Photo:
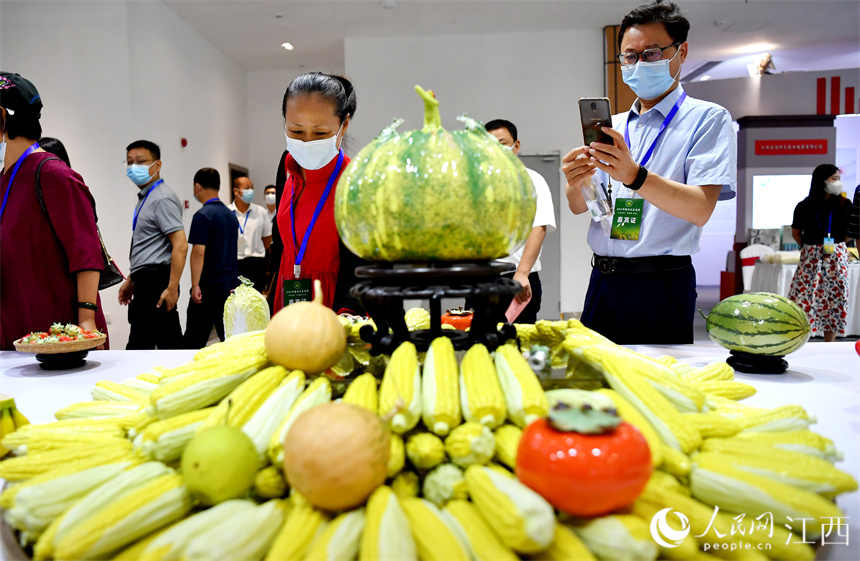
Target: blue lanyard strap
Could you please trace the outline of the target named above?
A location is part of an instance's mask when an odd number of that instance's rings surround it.
[[[239,225],[239,230],[241,234],[244,234],[245,228],[246,228],[249,215],[250,215],[251,209],[250,204],[249,207],[245,215],[244,225]],[[238,216],[237,214],[237,210],[234,210],[233,213]]]
[[[309,241],[311,233],[328,197],[341,168],[344,157],[342,149],[339,153],[336,165],[318,202],[315,209],[295,258],[294,266],[300,266],[303,260]],[[291,195],[290,214],[294,245],[297,239],[296,237],[295,214],[295,183]]]
[[[640,166],[645,166],[652,156],[657,143],[665,130],[677,113],[686,96],[686,92],[683,92],[663,121],[657,135],[647,151],[644,157],[639,163]],[[629,113],[625,126],[625,136],[624,136],[626,144],[632,149],[629,133]]]
[[[154,189],[163,183],[164,179],[159,179],[148,189],[143,199],[139,205],[134,212],[133,217],[133,222],[132,229],[134,233],[139,215],[148,197]]]
[[[832,220],[833,212],[831,209],[831,211],[828,218],[828,226],[827,233],[828,231],[827,237],[831,237],[832,227]]]
[[[2,219],[3,214],[4,214],[11,188],[17,173],[24,160],[32,153],[39,148],[38,141],[30,146],[25,151],[16,161],[13,167],[4,197],[2,202],[2,206],[0,206],[0,219]]]

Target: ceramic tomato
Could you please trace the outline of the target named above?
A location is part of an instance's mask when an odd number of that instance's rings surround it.
[[[642,491],[650,477],[652,469],[650,451],[646,440],[634,426],[622,421],[613,408],[597,409],[588,403],[572,405],[562,402],[553,404],[549,417],[532,422],[524,431],[519,444],[516,465],[516,473],[521,482],[540,494],[557,509],[576,516],[594,516],[604,514],[633,503]]]
[[[860,341],[859,339],[856,343],[855,341],[855,349],[858,355],[860,355]]]

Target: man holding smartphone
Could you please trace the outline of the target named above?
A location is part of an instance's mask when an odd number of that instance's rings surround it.
[[[567,179],[566,193],[571,211],[578,215],[588,210],[581,190],[596,173],[607,187],[613,211],[609,234],[593,221],[587,237],[594,254],[593,267],[581,322],[620,344],[672,344],[693,343],[693,322],[696,298],[695,274],[690,256],[698,251],[701,229],[711,216],[717,201],[733,198],[736,184],[736,139],[729,111],[717,105],[687,96],[679,80],[688,49],[689,23],[674,3],[655,2],[635,8],[623,18],[619,36],[623,80],[639,96],[629,111],[612,117],[613,128],[604,128],[614,144],[596,142],[574,149],[564,157],[562,169]]]

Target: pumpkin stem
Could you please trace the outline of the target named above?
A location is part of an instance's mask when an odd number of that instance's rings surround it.
[[[314,296],[312,302],[318,305],[323,305],[323,300],[321,282],[319,279],[315,279],[313,284],[314,290]]]
[[[423,100],[425,112],[424,117],[424,125],[422,130],[425,132],[431,132],[437,129],[441,128],[441,119],[439,111],[439,103],[432,91],[425,90],[420,86],[416,84],[415,90]]]

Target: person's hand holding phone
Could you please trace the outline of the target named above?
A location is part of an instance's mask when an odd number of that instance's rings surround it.
[[[599,142],[592,142],[587,148],[588,159],[596,168],[605,172],[614,179],[624,184],[632,184],[635,180],[640,167],[633,158],[621,134],[613,129],[603,126],[603,131],[613,139],[614,144],[607,144]]]

